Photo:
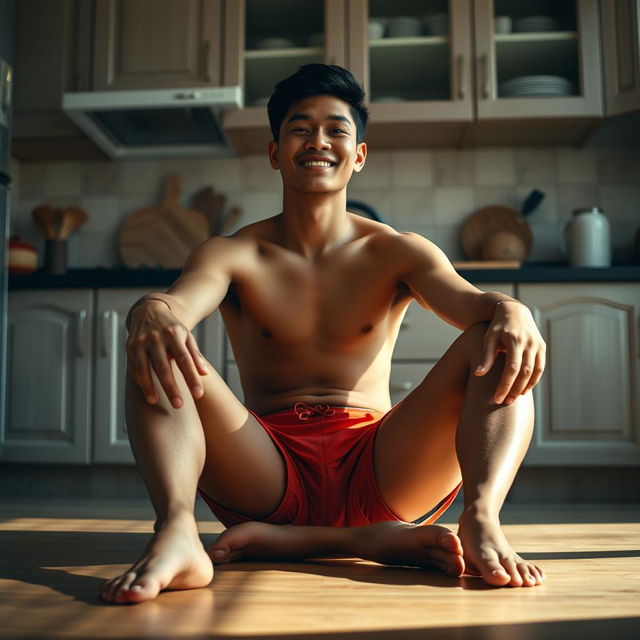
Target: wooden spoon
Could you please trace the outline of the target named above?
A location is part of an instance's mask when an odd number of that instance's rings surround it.
[[[32,218],[42,227],[46,239],[51,240],[56,238],[56,223],[58,219],[58,212],[49,205],[43,204],[35,208],[32,212]]]
[[[58,237],[63,240],[68,238],[73,231],[86,223],[88,216],[84,210],[78,207],[67,207],[62,213],[62,221],[60,231]]]

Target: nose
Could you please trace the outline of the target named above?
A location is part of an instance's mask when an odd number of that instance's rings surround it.
[[[306,148],[318,150],[323,149],[327,149],[331,148],[330,142],[328,140],[324,135],[321,129],[319,129],[314,132],[310,134],[306,142]]]

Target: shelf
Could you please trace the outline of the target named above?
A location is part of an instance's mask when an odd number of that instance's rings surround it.
[[[369,47],[374,48],[401,47],[409,46],[413,47],[418,46],[425,46],[444,45],[449,42],[449,38],[445,36],[426,36],[422,37],[407,37],[387,38],[373,39],[369,40]]]
[[[324,56],[324,49],[321,47],[286,47],[288,48],[270,49],[257,49],[249,50],[244,53],[245,60],[262,60],[286,58],[298,58],[308,56]]]
[[[564,32],[558,33],[550,32],[531,34],[509,34],[496,36],[495,42],[498,83],[512,78],[530,75],[551,75],[565,77],[573,82],[576,90],[580,93],[578,61],[579,57],[578,44],[578,38],[576,32]]]

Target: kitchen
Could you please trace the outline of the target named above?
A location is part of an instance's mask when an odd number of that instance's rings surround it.
[[[638,375],[640,194],[638,33],[632,31],[634,3],[581,2],[393,2],[330,0],[310,3],[202,1],[149,3],[106,0],[88,2],[20,0],[17,4],[9,235],[21,237],[22,259],[38,269],[32,274],[8,276],[8,353],[22,353],[7,362],[7,408],[1,448],[3,496],[121,500],[146,496],[132,461],[122,417],[123,319],[132,303],[145,292],[166,290],[180,270],[127,259],[123,235],[135,214],[160,205],[170,175],[179,175],[178,211],[198,211],[206,197],[217,205],[216,228],[227,233],[281,210],[281,181],[265,158],[268,139],[264,102],[276,81],[305,62],[324,61],[349,67],[371,95],[367,168],[350,182],[349,200],[370,205],[393,228],[418,232],[438,244],[465,277],[482,289],[502,291],[524,301],[533,311],[551,353],[547,373],[536,390],[536,436],[508,500],[514,503],[636,503],[640,501],[640,379]],[[221,120],[229,148],[177,157],[165,149],[137,158],[104,149],[63,110],[63,97],[76,93],[179,89],[241,87],[243,108],[229,107]],[[394,356],[392,386],[395,402],[411,390],[458,334],[453,328],[411,307]],[[490,205],[503,206],[518,229],[529,229],[519,244],[511,242],[494,256],[525,263],[520,268],[468,268],[488,256],[464,249],[472,214]],[[567,251],[564,231],[576,210],[604,211],[609,231],[602,264],[587,267],[589,257]],[[239,377],[216,313],[197,329],[197,342],[239,395]],[[63,244],[48,242],[32,213],[44,204],[55,212],[73,207],[88,214]],[[534,189],[545,195],[526,217],[518,213]],[[286,11],[296,29],[277,27]],[[531,16],[546,16],[543,26],[526,24]],[[599,374],[585,375],[597,363]]]

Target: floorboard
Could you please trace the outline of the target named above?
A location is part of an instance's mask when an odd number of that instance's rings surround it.
[[[147,502],[5,501],[0,507],[0,638],[190,638],[284,638],[396,639],[433,637],[446,639],[611,638],[640,638],[640,504],[603,505],[506,505],[501,518],[508,538],[519,553],[545,568],[547,583],[534,588],[490,588],[474,577],[454,578],[410,568],[385,567],[357,560],[330,559],[305,563],[235,563],[218,567],[211,586],[194,591],[162,593],[155,602],[123,607],[105,604],[96,597],[102,580],[117,575],[133,563],[146,544],[152,529],[152,513]],[[202,539],[208,546],[223,528],[199,503],[198,512]],[[440,522],[456,531],[455,505]]]

